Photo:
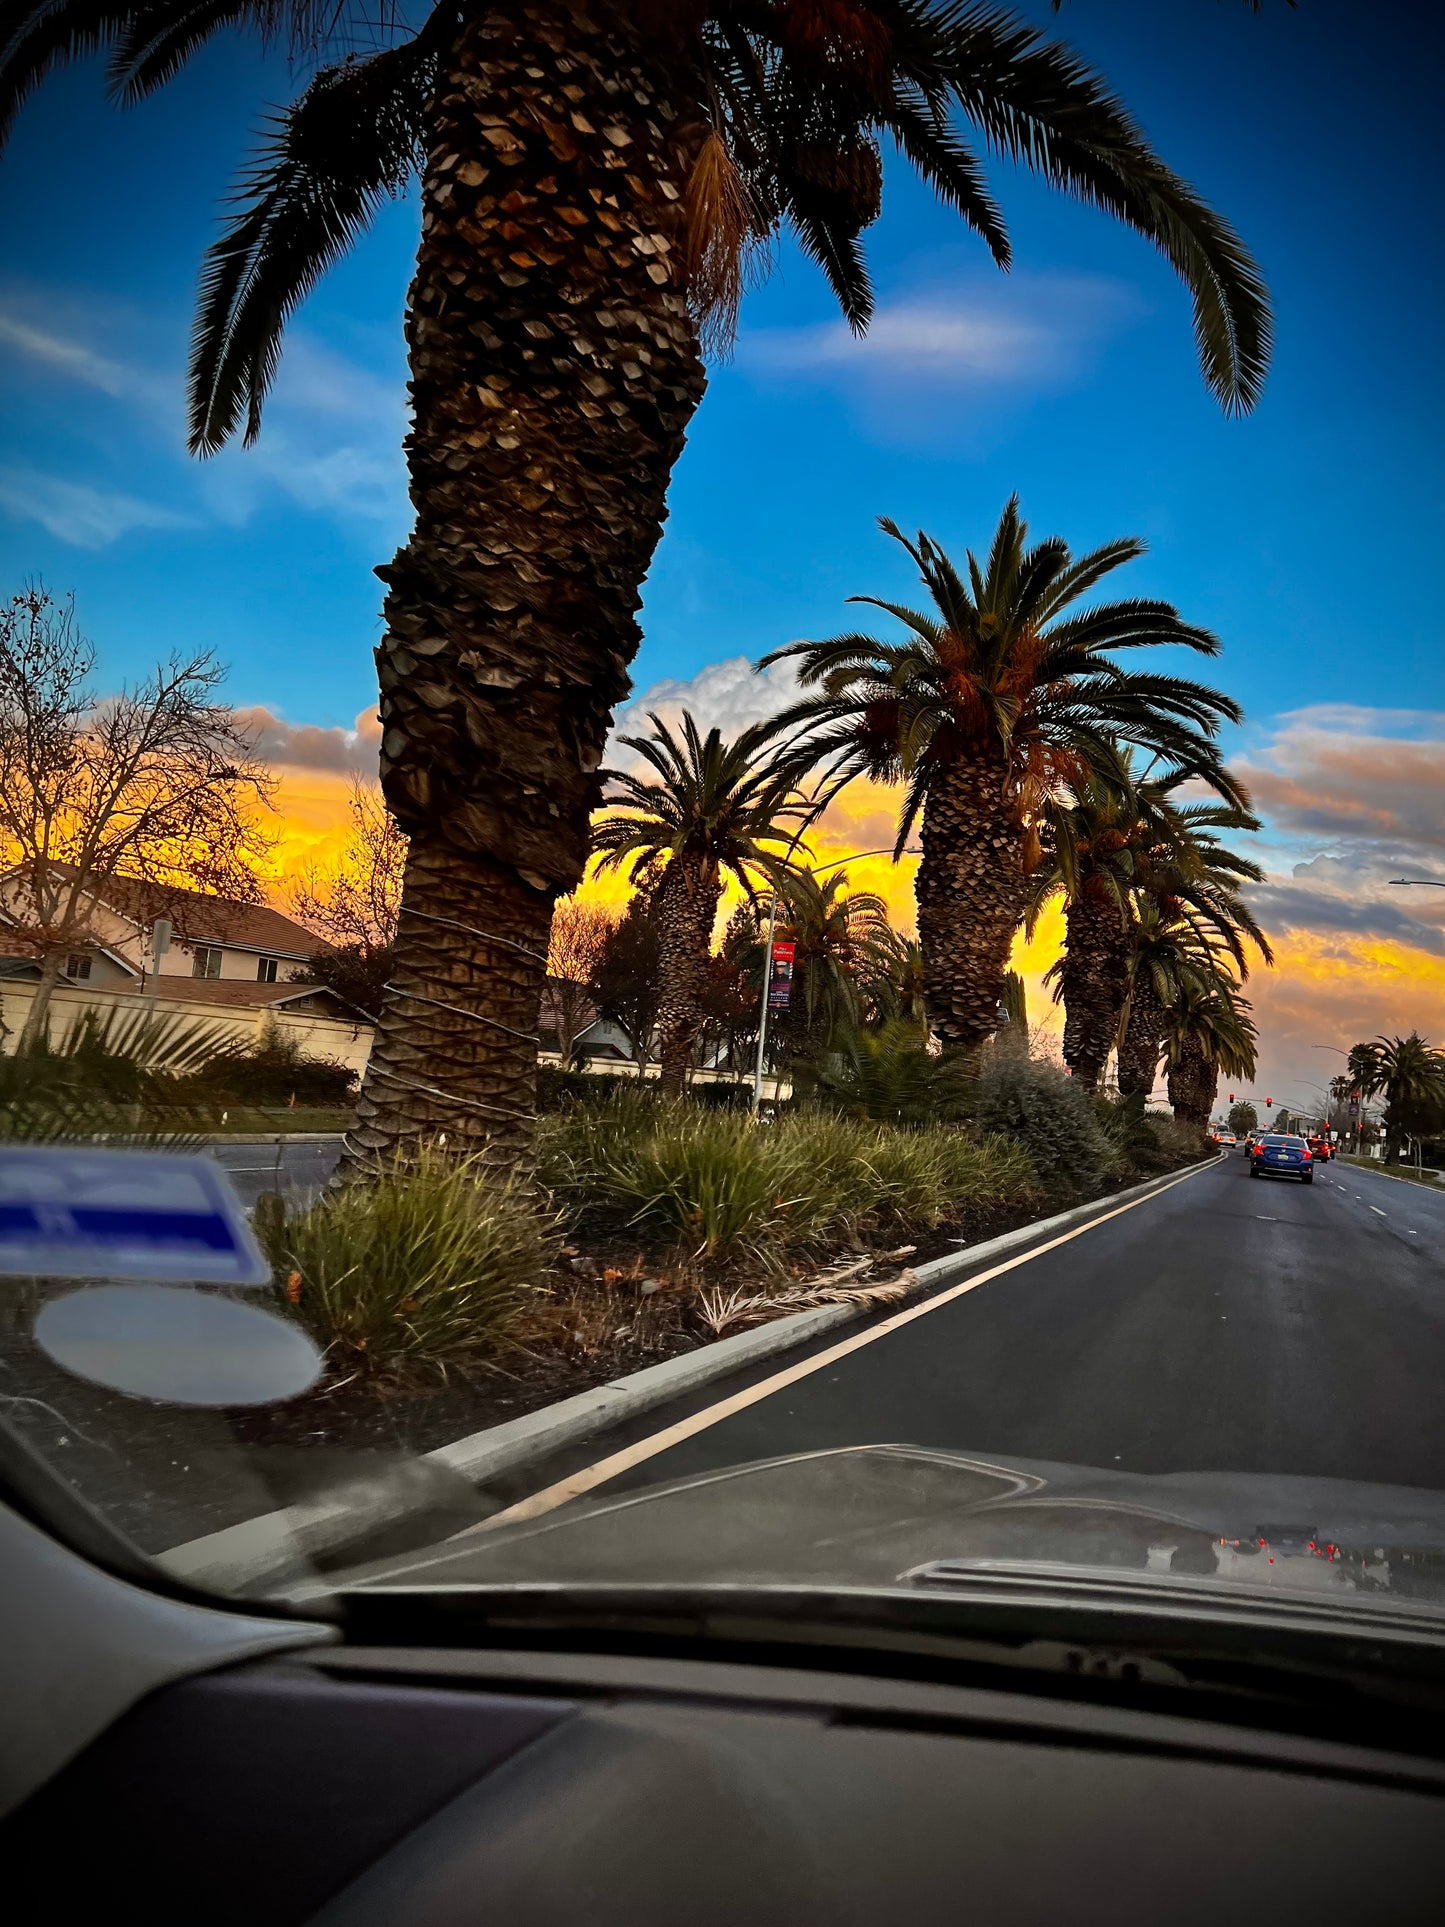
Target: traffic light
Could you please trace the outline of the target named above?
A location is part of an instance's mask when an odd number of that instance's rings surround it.
[[[1229,1101],[1231,1105],[1235,1103],[1236,1099],[1234,1093],[1229,1093]]]
[[[1272,1098],[1266,1096],[1265,1102],[1267,1108],[1272,1108]]]

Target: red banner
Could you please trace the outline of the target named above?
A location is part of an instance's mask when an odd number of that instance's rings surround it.
[[[790,1003],[795,957],[795,942],[775,942],[773,948],[771,972],[768,988],[768,1006],[770,1010],[786,1010]]]

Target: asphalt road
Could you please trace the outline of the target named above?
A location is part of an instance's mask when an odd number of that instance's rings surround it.
[[[1186,1471],[1290,1474],[1445,1489],[1445,1195],[1331,1162],[1308,1188],[1291,1179],[1251,1180],[1243,1154],[1233,1153],[1175,1186],[683,1440],[595,1489],[594,1496],[775,1455],[851,1444],[898,1442],[1147,1473]],[[767,1376],[771,1365],[649,1414],[629,1431],[639,1441]],[[599,1442],[546,1476],[561,1476],[600,1456]]]
[[[207,1147],[208,1153],[227,1170],[243,1203],[249,1208],[264,1191],[279,1191],[293,1201],[319,1193],[338,1161],[342,1139],[339,1135],[322,1137],[282,1138],[259,1143],[241,1143],[213,1140]]]

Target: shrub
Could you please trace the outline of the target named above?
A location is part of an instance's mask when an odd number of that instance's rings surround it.
[[[956,1060],[930,1054],[922,1027],[894,1018],[875,1031],[857,1028],[840,1033],[832,1050],[815,1065],[800,1064],[794,1071],[794,1087],[821,1103],[846,1115],[902,1125],[914,1125],[958,1117],[968,1108],[969,1092]]]
[[[546,1120],[540,1137],[541,1171],[560,1205],[586,1227],[628,1231],[701,1267],[741,1260],[775,1272],[794,1259],[866,1230],[918,1230],[956,1221],[967,1212],[1020,1201],[1036,1192],[1032,1168],[1020,1146],[945,1127],[910,1132],[816,1111],[797,1111],[763,1126],[736,1112],[707,1110],[686,1101],[667,1105],[634,1090],[612,1103]]]
[[[342,1188],[294,1215],[276,1198],[256,1213],[256,1229],[278,1281],[335,1366],[349,1375],[404,1374],[424,1365],[438,1370],[498,1347],[541,1274],[549,1255],[550,1229],[535,1206],[488,1175],[476,1159],[450,1162],[435,1152],[425,1152],[368,1187]]]
[[[338,1108],[347,1105],[355,1090],[355,1073],[344,1065],[305,1056],[296,1041],[279,1035],[274,1028],[270,1028],[251,1049],[216,1059],[186,1082],[186,1093],[213,1101],[238,1102],[257,1106],[287,1105],[293,1097],[299,1105]]]
[[[1081,1196],[1098,1190],[1107,1169],[1117,1161],[1117,1153],[1098,1123],[1089,1094],[1063,1072],[1032,1060],[999,1058],[990,1063],[978,1081],[976,1120],[983,1130],[1008,1136],[1027,1152],[1043,1187],[1059,1196]]]

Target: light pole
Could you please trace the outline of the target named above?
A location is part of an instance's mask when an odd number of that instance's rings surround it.
[[[1435,879],[1413,878],[1388,879],[1389,887],[1432,887],[1445,888],[1445,881]]]
[[[768,1025],[769,996],[774,945],[778,891],[775,884],[771,895],[769,920],[762,979],[758,1038],[751,1109],[755,1117],[760,1108]],[[893,853],[889,848],[852,853],[809,871],[814,878],[819,877],[850,862]],[[916,850],[906,850],[898,854],[905,856],[916,856],[922,853]]]

